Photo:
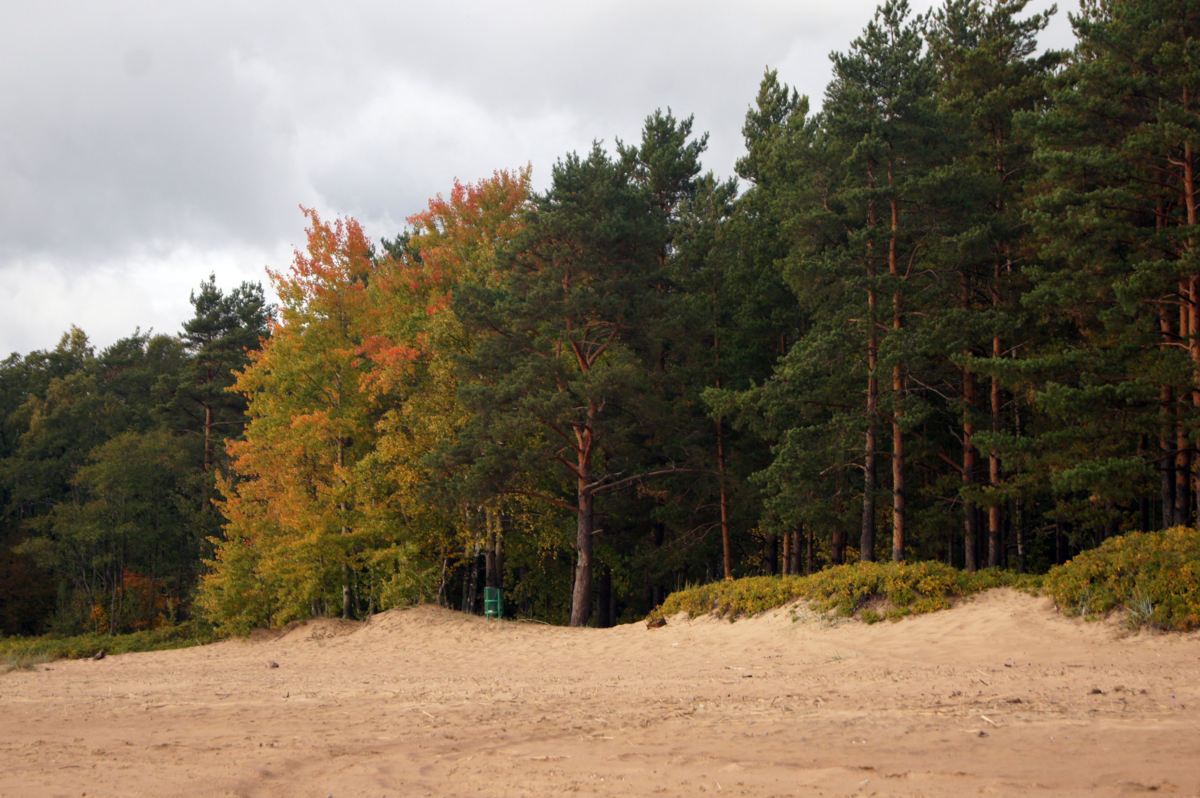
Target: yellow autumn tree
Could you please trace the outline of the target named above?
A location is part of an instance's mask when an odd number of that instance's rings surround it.
[[[467,419],[458,401],[457,358],[473,345],[449,305],[453,290],[465,281],[486,284],[494,270],[496,252],[520,230],[529,207],[529,169],[465,185],[456,182],[449,198],[436,197],[425,211],[408,218],[413,231],[383,256],[376,256],[360,225],[352,218],[326,223],[309,209],[308,244],[286,272],[268,271],[282,304],[272,336],[239,376],[233,389],[248,397],[250,421],[245,439],[229,445],[233,471],[220,481],[226,525],[201,586],[200,604],[209,617],[231,632],[336,611],[348,618],[436,593],[445,602],[448,571],[486,547],[489,570],[503,571],[503,526],[532,530],[540,523],[524,501],[474,496],[470,502],[435,488],[445,477],[432,472],[427,455],[453,441]]]

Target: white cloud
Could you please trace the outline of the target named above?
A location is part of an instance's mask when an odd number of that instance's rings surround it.
[[[139,326],[173,331],[190,312],[187,293],[214,268],[225,287],[246,278],[263,280],[262,265],[285,266],[304,235],[298,204],[315,205],[323,215],[354,213],[374,238],[393,234],[436,193],[448,191],[455,178],[468,181],[533,162],[535,185],[546,186],[553,161],[572,150],[585,151],[593,139],[636,141],[644,118],[658,107],[696,116],[696,130],[712,132],[706,166],[728,176],[742,148],[740,126],[768,65],[818,104],[829,76],[828,53],[845,49],[874,13],[872,0],[850,0],[837,4],[766,0],[734,7],[714,0],[399,3],[371,0],[339,4],[273,1],[136,2],[72,3],[48,0],[9,7],[0,34],[0,244],[0,352],[50,346],[70,323],[79,324],[103,345]],[[1047,41],[1069,47],[1070,29],[1062,17]]]

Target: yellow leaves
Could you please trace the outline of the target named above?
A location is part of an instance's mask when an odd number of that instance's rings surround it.
[[[458,401],[454,359],[473,345],[450,307],[451,290],[465,280],[487,279],[494,269],[496,247],[519,233],[530,196],[528,168],[465,186],[457,183],[449,199],[435,198],[427,211],[410,218],[421,259],[373,257],[368,238],[353,218],[324,222],[314,210],[303,209],[309,223],[307,249],[296,253],[289,271],[268,271],[283,304],[273,335],[239,375],[232,390],[247,396],[251,421],[244,440],[228,444],[233,473],[219,481],[226,527],[202,584],[200,603],[209,617],[231,629],[303,616],[330,598],[339,603],[344,566],[371,574],[368,584],[380,586],[377,607],[425,588],[427,568],[469,531],[453,509],[428,501],[428,488],[435,479],[424,462],[429,452],[452,441],[468,419]]]

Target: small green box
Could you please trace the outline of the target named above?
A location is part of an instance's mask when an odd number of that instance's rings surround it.
[[[485,617],[489,619],[496,618],[503,618],[503,589],[495,587],[485,587],[484,592],[484,611]]]

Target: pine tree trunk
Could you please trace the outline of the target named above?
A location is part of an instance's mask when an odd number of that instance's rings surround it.
[[[793,540],[793,534],[791,530],[784,532],[782,546],[783,550],[782,555],[782,576],[789,576],[792,572]]]
[[[1193,367],[1193,383],[1191,393],[1193,406],[1200,408],[1200,306],[1200,276],[1190,275],[1186,281],[1186,290],[1183,294],[1184,306],[1181,310],[1180,335],[1186,341]],[[1183,185],[1188,226],[1193,231],[1200,222],[1191,141],[1185,140],[1183,144],[1184,156],[1182,160],[1183,170]],[[1200,524],[1200,474],[1198,474],[1194,486],[1196,523]],[[1190,111],[1190,88],[1185,86],[1183,90],[1182,104],[1185,111]],[[1195,252],[1195,239],[1189,236],[1186,249],[1190,252]],[[1187,514],[1176,523],[1188,524],[1191,520]],[[1190,459],[1189,455],[1189,471],[1184,473],[1184,483],[1188,483],[1190,476]]]
[[[485,567],[485,586],[491,588],[499,587],[499,582],[497,568],[497,550],[496,535],[494,527],[494,510],[485,507],[485,532],[484,545]]]
[[[877,344],[873,321],[868,343],[868,365],[870,372],[868,380],[867,409],[867,426],[865,443],[863,508],[860,544],[860,561],[874,561],[875,527],[876,455],[877,443],[878,382],[875,373],[877,362]],[[870,294],[869,304],[874,307],[874,290]]]
[[[730,516],[730,506],[726,473],[726,454],[722,419],[717,419],[717,436],[720,489],[720,506],[724,575],[725,580],[732,580],[732,554]],[[716,386],[721,387],[719,378]]]
[[[875,496],[877,475],[876,468],[878,413],[878,334],[876,325],[878,308],[878,302],[874,283],[876,272],[872,242],[868,241],[867,266],[868,334],[867,350],[868,360],[868,382],[866,416],[867,422],[864,462],[864,485],[862,519],[860,542],[860,561],[874,561],[875,529]],[[870,200],[867,212],[867,229],[874,228],[876,221],[875,204]],[[875,174],[868,172],[868,188],[875,188]]]
[[[204,440],[204,458],[203,471],[208,474],[211,471],[213,463],[213,433],[214,425],[212,408],[206,404],[205,407]]]
[[[965,407],[963,417],[963,463],[962,480],[964,488],[969,490],[973,483],[977,465],[977,451],[973,445],[974,425],[972,417],[976,391],[976,381],[975,374],[965,369],[963,379],[963,395]],[[976,569],[977,556],[976,547],[977,531],[976,505],[971,501],[964,499],[964,569],[973,573]]]
[[[830,565],[842,565],[844,561],[845,548],[847,535],[841,521],[844,508],[842,491],[844,476],[843,472],[840,468],[837,473],[837,487],[834,499],[834,506],[836,521],[831,537],[831,558]]]
[[[495,538],[494,552],[495,562],[495,570],[496,574],[494,587],[504,588],[505,561],[504,536],[504,520],[502,515],[497,513],[494,520],[495,526],[494,532]]]
[[[1160,494],[1162,509],[1162,524],[1164,529],[1175,527],[1175,489],[1174,466],[1171,415],[1171,407],[1173,403],[1173,390],[1171,386],[1161,386],[1160,431],[1159,445],[1161,454],[1159,462],[1160,480]]]
[[[892,561],[901,562],[904,558],[906,519],[905,484],[905,460],[904,437],[902,426],[904,389],[903,367],[898,363],[893,366],[893,383],[894,405],[892,415],[893,449],[892,463],[893,491],[893,522]],[[889,243],[889,273],[895,280],[900,281],[898,258],[899,202],[894,197],[891,201],[891,237]],[[898,283],[893,296],[893,329],[898,336],[904,325],[903,294]],[[889,186],[892,182],[892,173],[889,165]]]
[[[792,535],[793,539],[792,548],[792,561],[791,572],[794,576],[800,574],[801,570],[802,551],[801,547],[803,543],[806,528],[811,538],[811,524],[808,525],[801,523],[794,528]]]
[[[587,412],[588,424],[576,431],[577,449],[576,474],[577,478],[577,527],[576,548],[578,557],[572,591],[570,622],[571,627],[582,627],[587,625],[590,618],[592,602],[592,572],[594,497],[591,492],[592,470],[592,457],[595,442],[594,435],[595,423],[598,413],[595,403],[589,399]]]
[[[773,576],[777,573],[778,559],[778,537],[776,533],[768,534],[764,543],[764,569],[765,575]]]
[[[605,568],[599,578],[598,583],[597,614],[596,628],[608,628],[614,625],[611,615],[612,585],[611,571]]]
[[[1139,518],[1139,531],[1144,534],[1150,531],[1151,525],[1151,509],[1152,501],[1150,493],[1140,493],[1137,499]],[[1140,461],[1147,462],[1149,458],[1149,451],[1148,436],[1144,435],[1139,436],[1138,457]]]
[[[994,498],[988,509],[988,567],[995,568],[1000,567],[1002,537],[1001,516],[1001,505]],[[996,434],[1000,431],[1001,397],[999,381],[994,375],[991,379],[991,415],[992,429]],[[1000,457],[994,449],[989,452],[989,475],[991,487],[997,491],[1000,486]],[[993,339],[993,358],[999,358],[1001,354],[1001,340],[997,334]]]
[[[580,477],[580,488],[577,493],[577,536],[576,541],[577,557],[571,607],[570,624],[573,628],[587,626],[590,616],[592,597],[593,512],[594,498],[591,493],[582,487],[586,479],[590,482],[590,472],[584,472],[580,473],[587,473],[587,477]]]
[[[814,570],[814,534],[811,523],[806,528],[807,534],[807,551],[806,574],[811,575]]]
[[[1200,409],[1200,306],[1200,277],[1194,275],[1188,278],[1188,314],[1189,318],[1188,337],[1188,344],[1193,363],[1194,373],[1194,380],[1191,394],[1194,406]],[[1195,510],[1194,522],[1200,525],[1200,473],[1198,473],[1193,484],[1194,498],[1192,505]],[[1189,221],[1196,216],[1195,199],[1189,189],[1188,204]],[[1189,149],[1188,167],[1189,187],[1191,184],[1190,151]],[[1186,519],[1182,523],[1189,523]]]

